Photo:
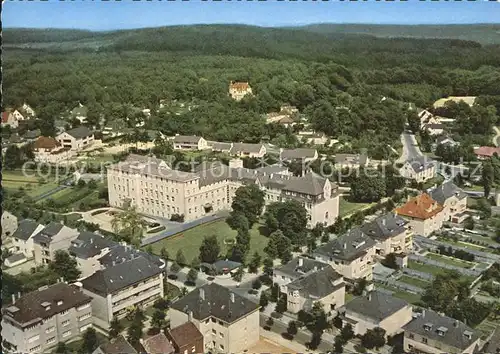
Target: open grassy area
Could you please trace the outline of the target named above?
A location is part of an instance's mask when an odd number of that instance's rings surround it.
[[[224,244],[224,240],[229,239],[235,239],[236,235],[236,231],[231,229],[222,219],[208,224],[201,225],[157,242],[151,245],[154,253],[159,254],[162,247],[165,247],[169,253],[170,257],[174,257],[178,250],[182,250],[188,262],[199,256],[199,248],[205,236],[216,235],[220,245],[222,254],[226,254],[228,247]],[[250,231],[251,238],[249,255],[252,255],[256,250],[264,257],[264,249],[268,242],[268,238],[259,232],[260,225],[256,224]]]
[[[475,263],[465,261],[455,258],[433,253],[428,253],[425,257],[439,262],[440,262],[459,267],[466,268],[468,269],[473,267]]]
[[[439,274],[443,272],[443,268],[436,267],[431,265],[418,263],[414,261],[410,260],[408,263],[408,268],[413,269],[417,271],[424,272],[430,274],[435,275]]]
[[[458,246],[469,249],[485,252],[489,253],[493,253],[493,250],[479,245],[473,244],[467,242],[461,241],[456,242],[450,239],[439,239],[439,241]]]
[[[420,295],[407,292],[403,291],[400,290],[384,284],[376,283],[375,286],[377,288],[381,288],[386,289],[393,292],[392,296],[402,299],[410,303],[416,304],[419,300],[420,302]]]
[[[341,196],[340,198],[339,205],[339,216],[344,216],[348,214],[354,213],[356,211],[367,207],[371,205],[370,203],[354,203],[347,200],[345,196]]]
[[[405,275],[402,276],[402,277],[397,280],[411,285],[412,285],[425,289],[430,283],[424,280],[418,278],[412,277]]]

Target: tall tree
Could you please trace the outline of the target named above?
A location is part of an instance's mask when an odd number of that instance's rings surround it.
[[[300,245],[305,244],[307,223],[307,212],[300,202],[293,200],[288,201],[273,203],[268,206],[266,210],[266,226],[271,233],[278,229],[282,231],[285,236],[290,239],[293,244]],[[276,220],[278,225],[271,225],[270,220]]]
[[[165,319],[165,312],[161,310],[157,309],[154,310],[151,320],[151,327],[157,332],[158,332],[164,328],[166,324]]]
[[[179,249],[176,254],[176,263],[179,265],[186,265],[187,263],[187,261],[182,250],[183,249]]]
[[[256,251],[253,256],[249,264],[249,272],[252,273],[257,273],[259,268],[261,264],[261,258],[260,254]]]
[[[373,349],[373,348],[377,349],[382,347],[384,346],[386,342],[385,337],[386,332],[383,328],[379,327],[375,327],[375,328],[367,330],[365,334],[362,337],[362,344],[365,348],[369,349]]]
[[[212,234],[212,236],[205,237],[199,249],[200,253],[200,261],[208,263],[213,263],[217,261],[220,253],[220,246],[216,236]]]
[[[54,260],[49,264],[49,268],[69,282],[73,282],[77,280],[81,273],[78,268],[76,259],[67,252],[62,250],[57,250],[54,255]]]
[[[124,329],[120,321],[115,317],[114,316],[112,320],[110,323],[110,327],[109,334],[110,338],[116,338],[121,332]]]
[[[143,236],[145,226],[145,222],[143,218],[137,211],[135,207],[129,206],[122,211],[117,213],[112,220],[111,224],[114,231],[116,233],[126,242],[134,244],[135,246],[139,246]]]
[[[80,350],[79,352],[83,354],[89,353],[93,353],[95,349],[99,346],[99,344],[96,331],[93,327],[87,329],[84,333],[83,337],[83,341],[81,345]]]
[[[233,199],[232,206],[232,214],[236,213],[240,213],[246,216],[250,228],[258,219],[262,213],[264,205],[264,197],[265,193],[255,184],[249,185],[238,188]]]

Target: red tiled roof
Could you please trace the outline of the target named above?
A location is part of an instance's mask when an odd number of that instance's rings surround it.
[[[60,144],[58,141],[51,137],[46,137],[42,136],[38,138],[34,144],[34,148],[37,149],[43,148],[44,149],[53,149],[56,147],[60,146]]]
[[[443,210],[443,206],[431,198],[429,194],[425,193],[411,199],[405,204],[399,208],[396,209],[397,214],[404,216],[425,220],[430,218],[434,216]]]
[[[500,149],[499,147],[495,147],[483,146],[474,150],[474,153],[479,156],[486,156],[490,157],[494,155],[495,153],[499,155],[500,155]]]
[[[244,91],[248,90],[249,86],[248,82],[231,82],[230,85],[230,89],[236,90],[239,91]]]
[[[152,354],[162,353],[163,354],[170,354],[175,352],[175,350],[168,340],[164,333],[159,333],[144,340],[142,344],[147,353]]]
[[[9,119],[10,112],[2,112],[2,123],[7,123],[8,121],[8,117]]]
[[[170,336],[176,345],[180,348],[188,344],[194,343],[201,338],[203,338],[203,336],[192,322],[187,322],[179,326],[171,329],[169,331]]]

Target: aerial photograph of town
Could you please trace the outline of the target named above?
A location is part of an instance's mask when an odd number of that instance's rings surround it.
[[[2,285],[1,354],[158,354],[357,353],[500,354],[500,2],[496,1],[202,1],[67,1],[2,1],[1,214]]]

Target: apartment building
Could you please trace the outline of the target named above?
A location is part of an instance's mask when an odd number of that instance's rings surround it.
[[[371,291],[367,294],[356,298],[346,304],[343,322],[351,324],[356,335],[361,335],[365,334],[367,330],[377,327],[383,328],[386,332],[387,337],[402,332],[402,327],[412,320],[412,306],[403,300],[379,291]]]
[[[280,291],[286,294],[286,285],[298,279],[314,272],[320,270],[328,265],[328,263],[321,262],[313,259],[299,256],[299,257],[293,259],[289,262],[283,265],[274,268],[273,273],[273,283],[280,285]]]
[[[329,264],[349,282],[353,282],[357,279],[363,278],[367,280],[371,280],[373,276],[373,258],[375,254],[376,246],[376,242],[372,239],[359,228],[355,228],[333,240],[321,246],[314,250],[313,255],[315,259]]]
[[[192,136],[176,135],[173,139],[173,146],[174,150],[205,150],[210,148],[207,141],[202,137],[196,136]]]
[[[467,194],[461,189],[456,186],[451,180],[442,184],[434,189],[430,193],[431,198],[443,206],[444,210],[443,209],[444,215],[443,217],[446,222],[457,215],[465,212],[467,208]]]
[[[92,311],[94,318],[94,324],[104,330],[108,330],[113,317],[122,318],[128,313],[128,309],[135,306],[146,307],[150,305],[157,299],[164,296],[164,290],[163,285],[164,279],[163,270],[153,263],[141,256],[140,257],[124,260],[120,263],[97,271],[90,276],[80,281],[84,293],[92,298]]]
[[[297,313],[302,310],[306,311],[310,311],[315,303],[320,303],[327,314],[334,315],[338,309],[344,305],[345,299],[345,284],[342,276],[333,269],[331,265],[327,265],[321,269],[314,270],[308,274],[295,280],[288,284],[284,285],[287,296],[287,311],[293,313]]]
[[[81,232],[76,239],[72,241],[68,251],[76,260],[81,273],[81,278],[85,278],[100,270],[111,267],[134,258],[143,257],[164,271],[166,264],[164,260],[158,257],[134,248],[124,242],[118,243],[91,232]]]
[[[456,354],[461,353],[466,354],[470,354],[479,352],[480,346],[480,333],[465,324],[465,323],[438,313],[429,309],[425,309],[420,313],[416,313],[413,319],[403,327],[404,331],[404,346],[405,352],[427,353],[432,354],[449,353]]]
[[[405,162],[405,163],[399,171],[400,171],[401,176],[409,180],[413,180],[418,183],[422,183],[435,177],[436,175],[436,163],[425,156],[421,156]]]
[[[435,231],[439,230],[442,226],[445,219],[445,214],[443,206],[436,201],[432,199],[430,195],[426,193],[424,193],[411,199],[402,206],[396,209],[396,213],[409,221],[409,224],[414,234],[421,235],[426,237]]]
[[[381,216],[372,221],[361,226],[362,231],[376,242],[375,249],[375,254],[384,257],[388,254],[393,253],[401,253],[410,252],[412,249],[412,233],[409,227],[409,223],[405,219],[398,215],[391,212]]]
[[[203,352],[214,351],[229,353],[240,353],[247,350],[259,341],[260,319],[259,305],[241,296],[218,284],[210,283],[195,290],[173,303],[169,311],[171,328],[175,328],[184,324],[190,322],[203,334],[205,347]]]
[[[240,160],[232,160],[229,167],[218,163],[204,164],[198,168],[196,172],[184,172],[172,169],[162,160],[154,158],[135,155],[130,155],[127,160],[108,167],[107,179],[110,205],[116,207],[123,207],[124,203],[129,203],[134,206],[142,213],[170,218],[172,214],[183,214],[186,221],[194,220],[221,210],[229,210],[236,191],[239,187],[248,184],[257,184],[266,194],[266,204],[289,199],[295,199],[301,202],[308,212],[308,223],[311,227],[319,223],[330,225],[335,222],[339,211],[339,197],[338,188],[328,180],[312,173],[299,177],[291,176],[286,169],[279,166],[279,170],[271,166],[261,169],[244,169]]]
[[[12,238],[13,246],[16,252],[22,253],[26,258],[34,258],[34,248],[33,237],[37,234],[44,229],[44,225],[42,225],[33,220],[29,219],[21,220],[16,231],[12,234]]]
[[[73,156],[74,152],[70,147],[63,147],[61,143],[55,139],[51,137],[47,137],[41,136],[35,142],[33,147],[33,151],[35,156],[35,161],[39,162],[48,163],[59,163],[68,159]]]
[[[2,340],[7,342],[11,350],[6,350],[4,342],[4,352],[19,353],[42,353],[55,346],[60,342],[66,342],[81,336],[86,329],[92,327],[92,319],[91,298],[83,293],[75,286],[61,282],[48,287],[43,287],[38,290],[26,294],[16,299],[14,295],[10,305],[2,309]]]
[[[35,263],[38,265],[46,264],[53,260],[56,251],[61,250],[68,250],[71,244],[71,241],[77,238],[79,234],[78,230],[69,228],[61,223],[51,222],[33,237],[33,247]]]
[[[252,94],[252,90],[248,82],[237,82],[231,81],[229,85],[229,96],[233,99],[237,101],[238,101],[242,100],[244,96]]]
[[[94,143],[94,133],[88,128],[84,126],[79,126],[79,127],[72,129],[57,135],[56,140],[61,144],[63,148],[68,148],[74,151],[79,151],[86,148],[90,146]]]

